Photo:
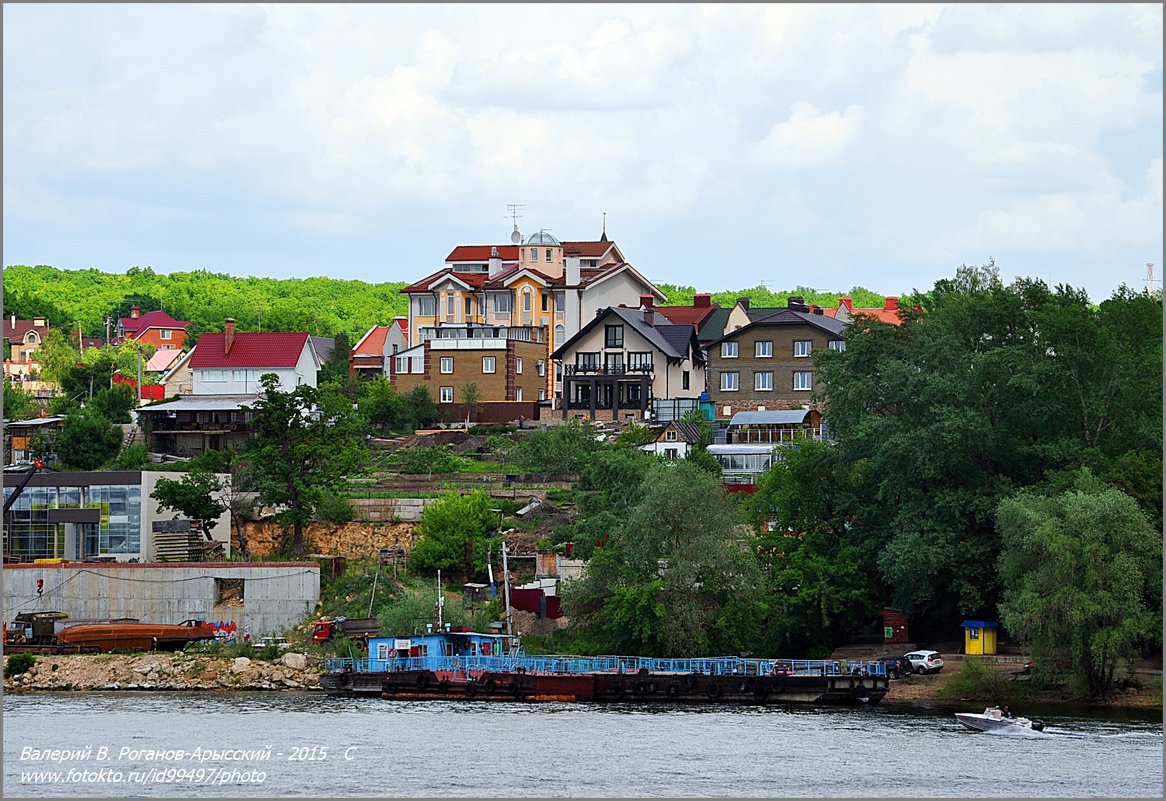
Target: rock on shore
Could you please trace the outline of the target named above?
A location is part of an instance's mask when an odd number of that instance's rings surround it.
[[[71,690],[251,690],[318,689],[322,659],[304,654],[286,653],[273,663],[244,657],[234,658],[178,652],[173,653],[56,655],[37,655],[36,663],[28,672],[4,680],[4,692],[35,690],[56,691]]]

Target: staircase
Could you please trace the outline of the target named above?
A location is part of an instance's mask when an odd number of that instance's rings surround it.
[[[131,424],[122,424],[123,434],[123,447],[128,447],[139,444],[145,445],[145,437],[138,424],[135,423]]]

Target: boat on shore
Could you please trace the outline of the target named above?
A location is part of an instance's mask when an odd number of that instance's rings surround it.
[[[880,703],[890,687],[883,662],[816,660],[762,660],[733,657],[666,659],[619,656],[584,657],[523,654],[518,636],[449,629],[418,635],[370,640],[368,658],[330,660],[319,685],[333,695],[376,697],[393,700],[466,700],[693,703],[864,705]]]
[[[65,626],[55,635],[58,645],[108,652],[115,650],[151,651],[156,650],[179,650],[191,642],[216,639],[214,629],[194,619],[177,624],[164,624],[144,623],[134,620],[124,620],[94,623],[81,623]]]
[[[999,707],[988,707],[981,713],[955,713],[956,720],[969,729],[982,732],[1008,732],[1031,731],[1041,732],[1045,728],[1042,720],[1006,715]]]

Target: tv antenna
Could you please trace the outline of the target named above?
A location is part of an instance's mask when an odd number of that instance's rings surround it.
[[[1145,277],[1146,291],[1147,295],[1152,294],[1154,290],[1154,284],[1158,282],[1154,277],[1153,271],[1154,263],[1146,263],[1146,279]]]
[[[517,225],[517,219],[521,218],[520,210],[524,208],[526,204],[507,204],[508,213],[506,216],[513,220],[513,230],[511,236],[511,240],[514,245],[520,244],[521,240],[521,234]]]

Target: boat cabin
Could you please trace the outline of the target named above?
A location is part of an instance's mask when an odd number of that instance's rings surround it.
[[[503,634],[490,634],[464,629],[451,628],[403,637],[378,637],[369,639],[369,670],[382,671],[404,666],[405,660],[422,660],[418,663],[410,661],[409,667],[434,669],[425,664],[426,658],[432,658],[435,664],[441,657],[486,657],[521,656],[520,637]]]

